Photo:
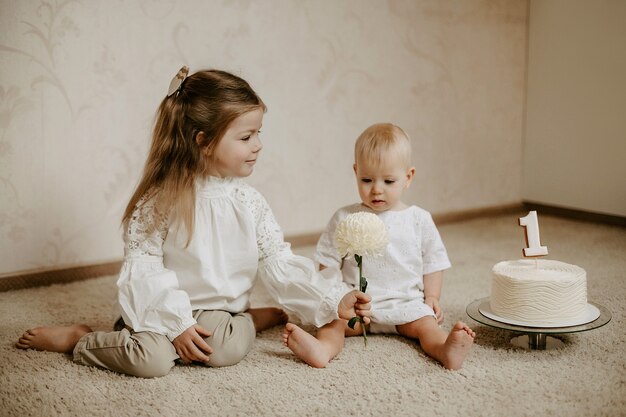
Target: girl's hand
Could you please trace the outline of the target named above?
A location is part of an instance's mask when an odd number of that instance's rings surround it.
[[[426,297],[425,300],[425,304],[429,305],[433,310],[437,318],[437,323],[440,324],[444,321],[444,316],[443,312],[440,307],[438,298],[432,297]]]
[[[204,329],[201,325],[195,324],[187,329],[172,341],[177,353],[183,362],[187,364],[196,361],[204,363],[208,363],[210,359],[209,355],[213,352],[211,348],[202,337],[209,337],[212,333]]]
[[[354,290],[347,293],[341,300],[338,306],[338,314],[341,319],[349,320],[357,315],[363,317],[365,324],[369,324],[370,322],[369,316],[371,316],[371,296],[360,291]]]

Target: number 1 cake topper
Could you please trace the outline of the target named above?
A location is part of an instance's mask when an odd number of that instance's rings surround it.
[[[526,248],[523,249],[523,253],[524,257],[535,257],[544,256],[548,254],[547,246],[541,246],[537,214],[537,211],[530,211],[529,214],[524,217],[519,218],[519,225],[524,227],[526,244]]]

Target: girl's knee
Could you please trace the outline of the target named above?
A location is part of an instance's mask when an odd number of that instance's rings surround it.
[[[169,352],[159,351],[148,353],[139,356],[135,356],[127,365],[123,372],[130,375],[143,378],[152,378],[161,377],[167,375],[175,364],[174,359]]]
[[[125,369],[125,373],[132,376],[144,378],[155,378],[162,377],[168,374],[174,365],[172,360],[171,363],[161,362],[155,362],[147,364],[142,364],[139,366],[133,366],[126,370]]]
[[[149,378],[161,377],[167,375],[175,364],[175,360],[177,356],[174,348],[168,340],[167,343],[161,335],[145,333],[140,335],[136,334],[133,338],[129,339],[126,345],[126,363],[123,372],[136,377]]]
[[[250,317],[243,315],[238,315],[232,316],[228,313],[222,312],[224,314],[219,323],[212,331],[212,335],[204,340],[213,348],[213,352],[210,356],[209,366],[219,367],[233,365],[239,362],[248,354],[252,347],[256,334],[253,322]]]
[[[234,365],[240,362],[249,352],[251,348],[251,344],[241,343],[237,344],[231,343],[226,343],[218,349],[214,349],[214,352],[210,356],[209,365],[215,367],[221,367]]]

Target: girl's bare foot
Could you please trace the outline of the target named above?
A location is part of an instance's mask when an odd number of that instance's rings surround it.
[[[442,347],[441,356],[441,362],[445,368],[453,370],[460,369],[474,341],[475,336],[475,332],[468,327],[465,323],[459,321],[454,326]]]
[[[288,316],[286,312],[278,308],[269,307],[265,308],[260,308],[250,309],[246,311],[252,316],[256,331],[259,332],[265,330],[274,326],[286,323],[288,320]]]
[[[71,353],[80,338],[86,334],[92,332],[91,328],[85,325],[79,324],[68,326],[53,326],[39,327],[27,330],[20,338],[16,344],[16,347],[22,349],[30,349],[66,353]]]
[[[287,323],[283,335],[283,344],[289,348],[296,356],[311,366],[317,368],[324,368],[332,358],[327,352],[323,344],[316,338],[293,323]]]

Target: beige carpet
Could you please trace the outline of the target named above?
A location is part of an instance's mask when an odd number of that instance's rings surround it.
[[[145,380],[74,364],[67,355],[53,353],[17,350],[12,346],[24,329],[37,325],[85,322],[97,329],[111,329],[110,315],[115,277],[106,277],[70,284],[1,293],[0,414],[4,416],[42,416],[65,415],[88,416],[235,416],[277,415],[292,416],[399,415],[445,416],[626,416],[626,337],[624,311],[626,296],[626,229],[566,220],[540,215],[542,243],[548,246],[551,258],[579,265],[587,270],[589,299],[605,306],[611,311],[613,318],[606,326],[590,331],[562,336],[565,346],[557,350],[531,351],[512,346],[508,341],[515,334],[477,324],[465,315],[466,304],[489,295],[490,267],[499,260],[519,258],[524,241],[516,216],[505,216],[440,226],[454,268],[446,272],[442,304],[447,318],[443,327],[447,329],[458,319],[467,321],[477,332],[476,343],[462,371],[447,371],[423,354],[416,343],[394,336],[372,336],[366,349],[360,338],[349,339],[343,352],[325,370],[313,369],[296,359],[280,342],[280,328],[262,332],[249,356],[236,366],[214,369],[197,366],[175,367],[169,375],[159,379]]]

